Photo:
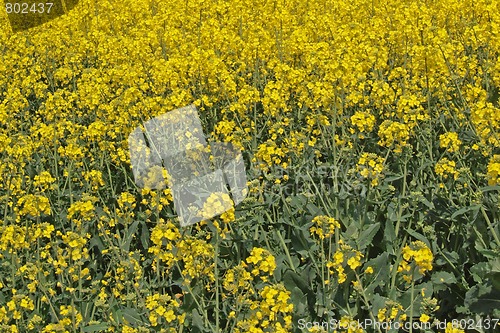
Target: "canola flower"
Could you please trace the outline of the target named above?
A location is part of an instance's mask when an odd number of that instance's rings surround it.
[[[350,120],[353,126],[355,126],[360,133],[370,133],[373,129],[376,123],[376,117],[368,110],[366,111],[357,111],[351,116]],[[350,129],[351,133],[354,133],[356,129],[352,128]]]
[[[448,132],[439,136],[440,143],[440,147],[442,148],[446,148],[447,151],[451,153],[458,151],[462,142],[458,137],[458,134],[455,132]]]
[[[384,308],[379,309],[377,314],[377,318],[379,322],[394,322],[396,321],[403,322],[408,318],[402,305],[396,302],[390,301],[385,304]]]
[[[426,244],[421,241],[414,241],[409,245],[405,245],[402,251],[403,255],[403,259],[398,268],[398,272],[403,272],[403,278],[406,282],[410,283],[413,278],[412,274],[413,274],[412,270],[413,268],[417,269],[419,273],[423,275],[427,272],[432,270],[434,257],[432,251],[428,248]]]
[[[312,235],[317,236],[321,240],[328,238],[334,235],[336,229],[340,229],[340,223],[331,217],[325,216],[317,216],[312,219],[313,226],[311,226],[309,230]]]
[[[378,185],[381,178],[384,178],[382,173],[384,169],[384,159],[376,154],[372,153],[363,153],[359,159],[357,165],[356,169],[363,178],[371,180],[370,185],[374,187]]]
[[[185,318],[185,314],[178,314],[180,304],[178,300],[174,299],[168,295],[154,294],[146,298],[146,308],[150,310],[149,319],[153,327],[163,324],[162,326],[165,327],[174,321],[178,321],[181,325],[183,323]]]
[[[500,155],[494,155],[490,160],[487,167],[488,184],[491,185],[499,185],[500,183]]]
[[[266,282],[268,278],[267,275],[272,275],[276,267],[275,258],[269,251],[263,248],[253,248],[251,252],[249,257],[247,257],[245,266],[249,265],[252,267],[251,274],[254,276],[259,276],[262,274],[261,278]]]
[[[382,146],[389,147],[394,147],[394,153],[402,153],[402,148],[408,145],[408,141],[410,137],[410,129],[409,125],[395,121],[389,120],[385,120],[380,126],[378,133],[380,139],[378,143]]]
[[[327,261],[326,266],[331,276],[337,276],[337,282],[340,284],[344,283],[347,279],[347,273],[350,271],[345,269],[348,268],[353,271],[361,266],[361,259],[363,258],[363,254],[361,252],[354,249],[350,246],[340,241],[340,248],[336,250],[333,256],[333,260]],[[327,279],[327,284],[331,283]]]
[[[453,323],[447,323],[447,325],[444,332],[447,333],[464,333],[465,331],[459,328],[454,326]]]
[[[447,158],[443,158],[437,162],[435,166],[435,171],[437,175],[441,176],[445,179],[446,179],[450,176],[452,176],[455,180],[459,177],[459,173],[456,169],[456,162]]]

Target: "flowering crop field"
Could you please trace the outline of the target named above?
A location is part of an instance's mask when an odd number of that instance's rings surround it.
[[[32,29],[14,32],[2,7],[0,16],[0,332],[447,332],[498,332],[500,312],[500,1],[491,0],[102,0],[81,0],[70,12]],[[170,190],[139,189],[133,181],[127,137],[146,120],[193,103],[198,107],[204,131],[208,139],[231,143],[241,149],[246,166],[249,194],[241,204],[217,217],[181,229]]]

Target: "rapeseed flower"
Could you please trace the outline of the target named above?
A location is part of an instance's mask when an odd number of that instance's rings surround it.
[[[399,153],[402,151],[402,148],[408,145],[408,141],[410,137],[410,129],[408,125],[403,123],[398,122],[389,120],[385,120],[380,126],[378,133],[380,139],[378,143],[379,145],[390,148],[394,147],[394,152]]]
[[[356,168],[356,170],[363,178],[371,180],[370,184],[374,187],[378,185],[381,178],[384,178],[382,173],[384,169],[384,159],[376,154],[372,153],[363,153],[359,159]]]
[[[337,281],[340,285],[345,282],[347,278],[346,267],[348,266],[352,271],[361,266],[361,260],[364,255],[360,252],[354,249],[350,245],[344,244],[341,240],[340,244],[340,248],[336,250],[333,256],[333,260],[327,261],[326,266],[329,270],[329,274],[333,276],[337,274]]]
[[[49,215],[51,214],[51,208],[49,200],[47,197],[40,195],[35,195],[29,194],[20,198],[17,204],[19,206],[16,209],[21,216],[40,217],[42,214]]]
[[[321,240],[328,238],[334,235],[336,229],[340,229],[340,223],[333,218],[326,216],[317,216],[312,219],[313,226],[309,230],[312,236],[316,236]]]
[[[435,166],[435,171],[437,175],[441,176],[445,179],[446,179],[450,176],[452,176],[455,180],[459,177],[459,173],[456,169],[456,165],[455,161],[450,160],[447,158],[443,158],[437,162]]]
[[[440,141],[440,147],[442,148],[446,148],[447,151],[451,153],[458,151],[462,142],[458,137],[458,134],[455,132],[447,132],[447,133],[440,135],[439,139]]]
[[[434,257],[431,250],[427,246],[426,244],[421,241],[414,241],[409,245],[405,245],[402,250],[403,258],[398,268],[398,272],[402,272],[404,280],[409,283],[412,281],[412,269],[414,268],[418,269],[418,272],[423,275],[428,271],[431,271],[433,267],[433,261]]]
[[[368,111],[356,111],[353,116],[351,116],[350,120],[353,126],[356,126],[359,132],[364,133],[370,133],[373,129],[376,122],[376,120],[375,116]]]
[[[500,185],[500,155],[493,155],[488,164],[487,169],[488,184],[491,185]]]

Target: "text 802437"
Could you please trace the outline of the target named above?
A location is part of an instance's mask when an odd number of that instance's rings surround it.
[[[5,2],[5,6],[7,14],[42,14],[46,13],[49,14],[54,4],[49,2],[45,2],[35,3],[31,4],[23,2],[19,3],[20,2]]]

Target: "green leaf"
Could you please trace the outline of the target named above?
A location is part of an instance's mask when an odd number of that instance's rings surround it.
[[[395,229],[394,226],[393,221],[387,219],[385,225],[383,239],[384,237],[384,241],[388,243],[388,249],[390,253],[394,253],[394,242],[396,239]]]
[[[439,285],[443,284],[447,285],[456,283],[457,281],[455,276],[451,273],[442,271],[443,272],[436,272],[432,275],[431,280],[435,285]]]
[[[146,224],[147,223],[141,223],[141,238],[140,236],[142,246],[146,251],[149,247],[149,243],[150,235],[149,230]]]
[[[491,271],[494,272],[499,272],[500,274],[500,258],[496,258],[496,259],[491,262],[490,261],[491,267]]]
[[[308,212],[313,216],[319,215],[322,214],[322,210],[318,207],[315,205],[311,203],[308,203],[306,206]]]
[[[500,309],[500,291],[493,289],[492,285],[478,284],[467,291],[464,304],[469,308],[471,312],[480,314],[485,315],[493,315],[495,309]]]
[[[473,278],[476,283],[482,283],[491,269],[489,263],[485,262],[481,262],[471,267],[470,269]]]
[[[494,288],[498,291],[500,291],[500,272],[491,272],[490,275],[491,280]]]
[[[392,176],[384,178],[384,182],[390,183],[396,180],[402,179],[405,176],[403,175],[395,175],[393,176]]]
[[[298,274],[291,270],[287,270],[283,275],[283,282],[285,287],[289,290],[295,288],[293,287],[298,287],[303,293],[307,293],[308,291],[308,281]]]
[[[126,307],[128,308],[124,308],[120,311],[122,312],[123,319],[127,321],[129,324],[134,325],[140,324],[142,322],[141,318],[141,314],[136,310],[138,309]]]
[[[130,245],[134,237],[134,235],[138,229],[138,228],[140,221],[134,221],[127,229],[127,233],[125,237],[125,241],[123,245],[123,250],[128,252],[130,248]]]
[[[371,301],[371,305],[372,313],[375,318],[377,318],[378,312],[380,309],[385,307],[386,301],[388,301],[388,299],[376,293],[376,294],[373,295]]]
[[[369,296],[374,292],[375,288],[381,285],[385,284],[389,277],[390,271],[389,253],[385,252],[380,255],[372,259],[365,263],[364,268],[365,269],[370,266],[372,267],[374,271],[371,275],[364,275],[370,279],[372,280],[365,286],[365,293]]]
[[[301,291],[301,289],[295,286],[291,291],[291,295],[290,296],[292,304],[293,302],[294,307],[294,311],[295,315],[300,316],[305,316],[307,313],[307,298],[305,294]]]
[[[409,235],[413,236],[414,238],[423,242],[430,248],[431,248],[430,243],[426,237],[414,230],[410,228],[407,228],[406,231],[407,231]]]
[[[450,252],[444,249],[442,252],[443,256],[446,256],[446,259],[450,262],[454,264],[457,264],[459,259],[459,255],[457,252],[453,251]],[[447,264],[447,261],[444,261],[445,264]],[[438,260],[442,260],[444,259],[440,259]]]
[[[109,328],[109,324],[105,323],[98,323],[100,324],[95,324],[87,326],[82,328],[82,332],[87,332],[85,333],[92,332],[101,332]]]
[[[470,211],[477,211],[480,209],[481,205],[472,205],[474,206],[469,206],[463,207],[452,214],[451,219],[455,219],[456,217],[464,214]]]
[[[300,254],[304,257],[307,257],[309,252],[311,248],[315,244],[310,237],[309,230],[308,231],[309,223],[307,226],[292,229],[291,238],[291,242],[293,245],[293,250]]]
[[[366,248],[372,241],[374,237],[380,228],[380,223],[378,222],[369,226],[364,230],[361,233],[358,239],[358,242],[359,250],[362,250]]]
[[[395,204],[394,203],[390,203],[387,208],[387,219],[390,221],[397,221],[398,219],[398,215],[396,212]]]
[[[434,204],[424,197],[420,199],[421,204],[422,203],[428,208],[432,210],[436,209],[435,208]]]
[[[105,246],[101,239],[98,235],[93,235],[91,239],[90,240],[89,245],[91,249],[93,247],[96,246],[100,253],[101,252],[105,249]]]
[[[500,191],[500,185],[493,185],[491,186],[482,187],[480,190],[483,192],[494,191]]]
[[[203,318],[199,313],[197,309],[194,309],[192,313],[192,322],[193,326],[198,328],[202,331],[203,331],[205,327]]]

